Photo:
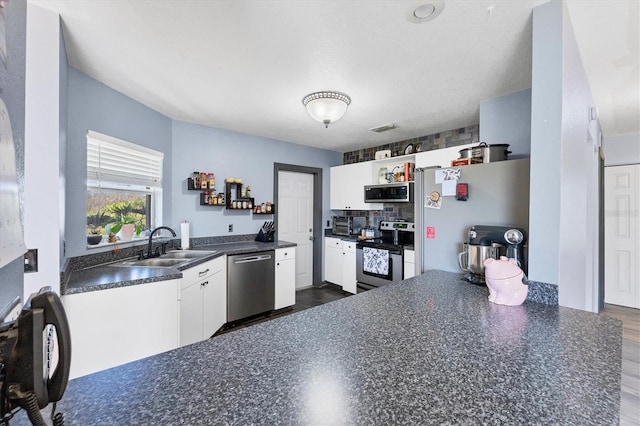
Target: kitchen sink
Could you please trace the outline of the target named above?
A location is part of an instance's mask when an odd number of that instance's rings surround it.
[[[114,266],[141,267],[172,267],[180,264],[189,262],[191,260],[203,257],[214,253],[217,251],[202,251],[192,250],[186,251],[171,251],[159,257],[144,259],[131,259],[114,264]]]
[[[193,259],[203,257],[214,253],[217,251],[201,251],[191,250],[187,251],[183,250],[184,251],[172,251],[165,254],[161,256],[161,259]]]
[[[167,258],[151,258],[147,259],[137,260],[138,259],[124,261],[116,264],[116,266],[127,266],[150,267],[171,267],[181,263],[187,262],[185,259]]]

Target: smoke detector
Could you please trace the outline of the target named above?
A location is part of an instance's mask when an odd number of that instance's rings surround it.
[[[415,2],[410,9],[408,15],[408,21],[415,23],[422,23],[430,21],[434,19],[441,13],[444,8],[444,0],[428,0],[427,2],[418,4],[416,6]]]

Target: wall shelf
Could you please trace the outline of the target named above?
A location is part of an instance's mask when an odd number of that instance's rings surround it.
[[[210,207],[223,207],[230,210],[250,211],[255,214],[268,215],[273,215],[275,212],[275,204],[271,204],[271,212],[256,211],[255,199],[252,197],[242,197],[242,183],[236,182],[225,182],[225,192],[216,193],[215,189],[203,188],[196,188],[194,178],[187,177],[187,191],[199,191],[199,205]],[[223,200],[223,202],[217,202],[216,204],[204,203],[207,190],[211,192],[210,196],[216,195],[216,200]]]
[[[226,206],[227,209],[236,210],[244,210],[253,211],[255,205],[254,198],[248,197],[242,197],[242,183],[229,182],[225,182]],[[235,197],[232,197],[232,190],[235,186]],[[240,205],[236,204],[240,202]]]

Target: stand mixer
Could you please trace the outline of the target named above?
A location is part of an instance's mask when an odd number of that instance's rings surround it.
[[[524,245],[527,240],[525,230],[521,228],[500,226],[475,225],[470,228],[468,232],[469,242],[465,243],[463,252],[459,254],[459,265],[462,270],[468,272],[464,279],[476,284],[485,284],[484,269],[483,261],[489,258],[499,259],[501,255],[515,260],[524,273],[527,274],[527,269],[526,260],[524,256]]]

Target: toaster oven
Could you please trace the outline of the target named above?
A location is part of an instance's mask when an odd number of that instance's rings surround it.
[[[360,231],[367,226],[367,217],[341,216],[333,216],[332,221],[332,231],[334,235],[349,236],[354,235],[358,235],[362,232]]]

